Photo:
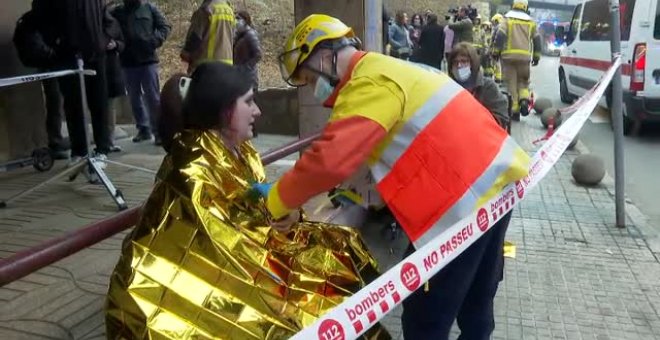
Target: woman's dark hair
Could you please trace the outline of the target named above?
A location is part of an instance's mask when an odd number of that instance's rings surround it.
[[[183,129],[183,120],[182,111],[183,101],[180,94],[179,87],[180,79],[186,75],[182,73],[177,73],[170,77],[165,83],[160,95],[161,109],[158,130],[162,141],[162,145],[166,152],[169,152],[175,134]]]
[[[198,129],[202,130],[222,128],[226,122],[221,118],[223,113],[228,112],[233,108],[237,99],[249,91],[253,85],[250,77],[238,68],[221,62],[206,62],[199,65],[192,74],[190,86],[183,104],[183,124],[185,129]]]
[[[427,24],[436,24],[438,21],[438,16],[436,14],[432,14],[432,13],[428,15],[427,20]]]
[[[410,21],[411,25],[413,23],[415,18],[419,18],[420,22],[420,25],[424,25],[425,23],[423,18],[421,14],[416,13],[411,17]]]
[[[460,55],[466,56],[470,59],[471,65],[471,72],[473,76],[477,75],[480,69],[480,59],[478,54],[475,48],[471,44],[464,42],[462,42],[455,45],[452,49],[448,57],[448,64],[450,71],[453,66],[454,60]]]
[[[248,26],[253,27],[252,24],[252,20],[250,15],[247,11],[243,10],[236,12],[236,16],[237,16],[243,19]]]

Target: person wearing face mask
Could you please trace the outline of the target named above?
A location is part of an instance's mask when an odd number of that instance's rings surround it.
[[[154,188],[142,209],[141,217],[132,232],[125,238],[121,256],[111,276],[105,310],[107,337],[111,339],[141,339],[148,336],[167,334],[174,338],[260,339],[287,339],[345,300],[377,275],[375,259],[370,255],[357,231],[349,227],[309,221],[297,214],[295,227],[290,231],[280,231],[268,216],[264,200],[251,193],[250,183],[265,180],[265,170],[252,143],[254,121],[262,114],[254,99],[251,80],[239,68],[216,61],[200,64],[189,78],[178,75],[166,82],[168,95],[176,95],[173,91],[178,78],[180,100],[169,100],[162,103],[181,120],[171,121],[170,131],[176,131],[156,177]],[[376,325],[363,339],[386,340],[392,339],[383,327]]]
[[[424,245],[472,212],[481,203],[491,198],[505,186],[528,175],[529,156],[497,123],[489,112],[471,94],[445,74],[437,70],[376,53],[361,52],[353,30],[338,19],[325,15],[313,14],[299,23],[289,37],[279,58],[283,78],[292,86],[313,86],[315,98],[333,111],[319,139],[303,152],[297,163],[274,183],[261,183],[253,185],[266,199],[266,208],[282,228],[295,222],[297,209],[313,197],[330,190],[349,178],[365,164],[370,167],[378,192],[411,241],[407,254]],[[493,301],[503,269],[502,247],[501,232],[488,232],[432,279],[426,289],[419,289],[405,301],[402,320],[404,335],[406,339],[447,339],[453,321],[457,318],[463,334],[470,339],[486,339],[493,329]],[[505,215],[491,230],[501,230],[511,215]]]
[[[229,64],[233,64],[233,41],[235,34],[236,21],[234,11],[228,1],[224,0],[204,0],[198,9],[193,13],[182,51],[180,55],[181,60],[188,64],[188,73],[191,74],[198,65],[205,61],[221,61]]]
[[[450,76],[473,95],[482,105],[488,109],[501,127],[506,128],[509,122],[508,111],[508,98],[500,91],[498,86],[491,78],[485,77],[483,71],[480,67],[480,58],[475,48],[467,43],[459,43],[454,48],[449,56],[448,62],[451,67]]]

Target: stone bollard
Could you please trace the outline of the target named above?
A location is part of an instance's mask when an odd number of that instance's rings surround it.
[[[552,103],[550,99],[546,98],[537,98],[534,104],[534,109],[537,114],[541,114],[542,113],[546,110],[552,107]]]
[[[591,154],[584,154],[577,157],[572,164],[572,175],[577,184],[588,186],[594,186],[599,184],[605,176],[605,168],[603,160],[598,156]]]
[[[547,129],[549,126],[551,116],[552,117],[554,117],[554,127],[557,128],[562,122],[562,117],[558,109],[552,107],[543,111],[543,112],[540,118],[543,127]]]

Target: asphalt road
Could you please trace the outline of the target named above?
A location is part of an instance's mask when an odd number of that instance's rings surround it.
[[[625,170],[626,196],[643,212],[649,217],[654,229],[660,232],[660,125],[655,125],[645,125],[638,136],[630,136],[624,137]],[[589,120],[580,133],[580,139],[591,152],[599,156],[604,160],[608,173],[614,178],[614,153],[613,144],[614,138],[610,123],[609,112],[606,107],[602,106],[596,109]],[[554,104],[560,107],[566,106],[559,100],[559,88],[558,75],[559,57],[543,57],[540,64],[532,69],[532,87],[536,96],[550,98]]]

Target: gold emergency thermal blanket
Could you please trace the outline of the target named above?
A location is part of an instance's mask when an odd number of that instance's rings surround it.
[[[232,154],[212,132],[184,131],[175,141],[159,170],[153,191],[145,205],[139,222],[123,243],[121,258],[112,275],[106,304],[106,321],[108,338],[145,339],[286,339],[312,323],[320,316],[357,291],[377,275],[375,260],[371,257],[358,233],[350,228],[317,222],[300,222],[287,233],[281,233],[269,227],[269,217],[262,199],[249,194],[250,183],[265,181],[265,172],[258,155],[249,142],[241,144],[238,158]],[[366,336],[372,339],[389,339],[387,332],[377,325]]]

